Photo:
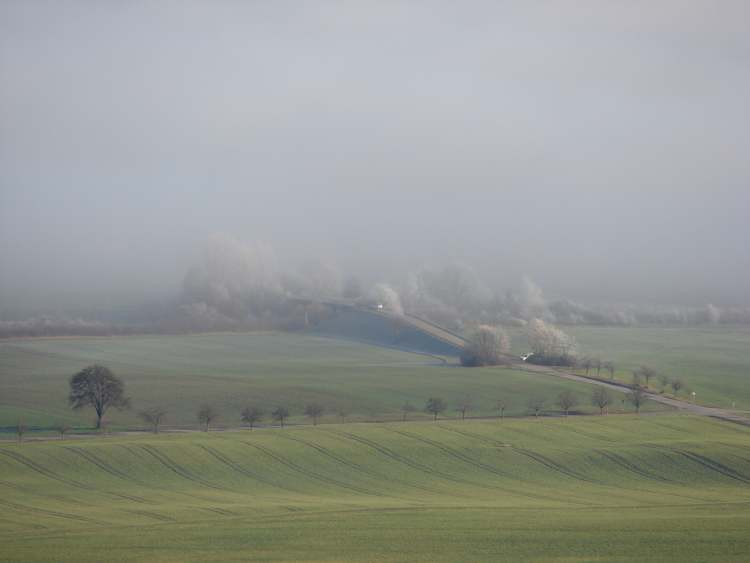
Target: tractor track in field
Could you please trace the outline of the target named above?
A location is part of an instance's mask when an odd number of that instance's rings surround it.
[[[144,451],[148,453],[162,465],[174,473],[183,478],[190,481],[208,488],[223,491],[230,491],[230,489],[216,485],[202,478],[195,475],[190,471],[182,467],[171,459],[164,453],[149,445],[141,445],[140,448]]]
[[[342,436],[373,449],[385,457],[391,460],[408,466],[418,471],[422,472],[457,483],[474,485],[473,483],[458,479],[433,469],[423,464],[404,457],[384,446],[366,438],[342,431],[326,430],[328,432]]]
[[[366,495],[371,496],[385,497],[389,496],[382,493],[359,487],[321,474],[303,467],[263,446],[247,442],[243,442],[248,446],[254,448],[284,466],[293,471],[301,474],[311,479],[330,485]]]
[[[127,452],[134,457],[139,459],[144,460],[150,459],[150,456],[147,455],[134,446],[130,446],[125,444],[118,444],[118,447],[123,449]]]
[[[91,452],[79,447],[68,446],[63,448],[64,449],[80,457],[94,465],[106,473],[119,479],[133,483],[140,484],[137,480],[102,460],[98,458]]]
[[[441,494],[438,490],[386,476],[360,465],[355,463],[335,454],[323,446],[302,439],[289,436],[282,436],[285,438],[297,442],[313,449],[322,455],[349,468],[362,473],[379,480],[385,480],[403,485],[412,488],[435,494]]]
[[[129,510],[122,510],[121,512],[142,516],[154,519],[158,521],[168,523],[173,523],[178,521],[176,519],[155,512],[144,510]]]
[[[493,489],[493,487],[483,484],[461,479],[437,470],[418,462],[411,460],[400,455],[386,447],[366,438],[342,431],[327,430],[328,432],[342,436],[360,444],[371,448],[390,460],[407,466],[417,471],[448,481],[459,484],[472,486],[487,489]]]
[[[516,479],[518,478],[495,467],[482,462],[475,460],[456,450],[427,438],[403,431],[394,430],[389,428],[388,430],[421,442],[438,449],[444,453],[471,466],[504,478]],[[523,493],[523,496],[544,500],[560,500],[544,495],[529,493]],[[502,490],[510,491],[511,490],[501,487],[493,487]],[[599,484],[595,480],[590,482]],[[514,450],[517,448],[510,448]]]
[[[560,502],[565,499],[543,495],[522,492],[506,487],[475,482],[467,479],[459,478],[444,472],[435,470],[428,466],[403,457],[373,441],[352,434],[341,432],[353,440],[370,447],[393,460],[403,463],[417,470],[445,480],[460,484],[489,490],[506,492],[513,495],[547,501]],[[468,458],[458,457],[461,462],[489,471],[497,476],[516,479],[513,476],[500,472],[494,468]],[[597,506],[587,503],[574,501],[573,504],[579,504],[583,506]],[[401,432],[389,429],[392,432],[401,434]],[[448,451],[442,452],[447,455],[451,455]],[[405,437],[414,438],[405,433]],[[427,441],[426,444],[435,447]]]
[[[65,450],[81,457],[109,475],[127,482],[135,484],[143,487],[145,484],[118,469],[112,466],[106,462],[96,457],[93,453],[77,447],[64,447]],[[127,495],[123,493],[108,493],[131,501],[143,504],[157,504],[152,501],[135,495]]]
[[[443,425],[439,425],[439,428],[446,431],[454,433],[458,435],[479,441],[485,443],[494,447],[509,447],[512,445],[502,442],[498,441],[492,438],[478,434],[473,433],[468,431],[455,429],[451,427]]]
[[[324,456],[338,463],[356,471],[363,473],[375,478],[382,479],[382,475],[379,475],[371,470],[364,467],[335,454],[328,449],[312,442],[299,438],[286,435],[282,435],[283,438],[301,444],[314,450]]]
[[[171,490],[157,487],[146,482],[137,482],[140,486],[145,486],[157,492],[164,494],[171,494],[183,496],[197,500],[205,500],[204,498],[184,491],[169,491]],[[135,447],[123,444],[117,445],[134,457],[144,461],[148,461],[152,459],[152,456],[147,454]]]
[[[46,493],[40,492],[35,488],[31,486],[27,486],[9,482],[4,480],[0,480],[0,485],[23,493],[28,494],[62,503],[74,502],[80,506],[95,506],[89,502],[85,502],[78,498],[73,499],[60,495]]]
[[[430,439],[406,431],[390,429],[388,430],[397,434],[420,442],[429,446],[434,447],[448,456],[458,460],[468,465],[485,471],[503,478],[514,478],[514,476],[506,472],[484,463],[473,459],[459,451]]]
[[[258,482],[284,491],[298,494],[305,492],[300,490],[280,485],[258,475],[257,474],[233,461],[221,452],[212,447],[201,444],[196,445],[202,449],[220,463],[228,467],[238,473]]]
[[[671,449],[671,451],[710,470],[729,478],[743,483],[750,484],[750,478],[730,468],[719,462],[696,453],[678,449]]]
[[[90,452],[86,452],[98,461],[112,469],[112,475],[142,487],[146,487],[161,494],[173,494],[199,500],[205,500],[200,497],[183,491],[171,491],[157,487],[145,481],[140,480],[130,476],[116,468],[96,458]],[[147,455],[135,447],[120,444],[119,447],[138,459],[146,461],[151,459],[152,455]],[[97,465],[96,461],[83,455],[84,448],[70,447],[68,450],[78,454]],[[140,502],[153,505],[159,503],[145,499],[141,499]],[[131,497],[136,503],[140,497]],[[100,469],[107,471],[101,465]],[[127,499],[127,494],[122,496]]]
[[[507,444],[503,442],[499,442],[491,438],[463,430],[459,430],[440,425],[440,427],[451,432],[475,439],[496,447],[510,448],[512,450],[518,450],[518,448],[514,448],[511,444]],[[602,450],[593,450],[597,453],[608,459],[613,463],[635,472],[644,477],[647,477],[663,481],[668,480],[656,475],[650,476],[645,470],[641,470],[620,456],[615,456],[620,459],[615,460],[608,457],[609,453]],[[603,484],[598,481],[592,481],[598,484]],[[559,464],[555,464],[560,468]]]
[[[594,452],[608,460],[613,464],[620,467],[625,470],[650,480],[671,483],[672,481],[664,477],[641,468],[636,465],[617,453],[604,450],[593,450]]]
[[[400,455],[386,447],[366,438],[345,432],[340,432],[340,434],[345,436],[352,440],[374,449],[382,455],[392,460],[406,465],[420,472],[454,483],[490,490],[499,490],[521,496],[530,496],[533,498],[542,498],[545,500],[552,500],[559,503],[559,499],[546,497],[540,497],[523,493],[498,486],[485,484],[454,476],[444,472],[436,470],[424,464],[411,460]]]
[[[215,507],[195,507],[201,510],[205,511],[222,516],[227,517],[237,517],[237,514],[228,510]]]
[[[0,518],[0,536],[6,536],[11,535],[14,533],[9,531],[11,525],[15,526],[19,525],[19,522],[6,518]],[[24,528],[29,527],[35,530],[50,531],[51,529],[50,527],[42,524],[36,523],[31,524],[27,523],[23,524]],[[5,529],[3,529],[3,525],[9,526]]]
[[[30,469],[49,478],[75,488],[92,492],[99,492],[115,498],[123,499],[144,504],[152,504],[150,501],[136,496],[104,490],[98,490],[97,488],[63,477],[52,471],[39,465],[35,462],[18,453],[0,449],[0,453],[4,454]]]
[[[510,444],[498,441],[494,439],[469,432],[452,428],[441,426],[441,427],[454,433],[478,440],[496,447],[508,448],[512,451],[515,451],[527,457],[531,454],[541,457],[541,455],[522,448],[515,447]],[[564,470],[565,474],[578,480],[583,480],[598,484],[604,484],[588,478],[551,461],[547,458],[544,458],[545,464],[540,460],[534,460],[553,470],[558,471]]]
[[[91,524],[99,525],[102,522],[86,517],[68,513],[39,508],[12,502],[0,498],[0,505],[23,512],[28,512],[41,515],[50,516]]]
[[[656,474],[653,474],[636,466],[617,454],[603,450],[592,450],[606,458],[611,462],[639,475],[654,480],[670,483],[673,482]],[[441,428],[448,430],[457,434],[476,439],[497,447],[510,447],[512,451],[514,449],[510,444],[506,444],[485,436],[483,436],[462,430],[458,430],[441,425]],[[670,495],[695,501],[696,500],[701,501],[704,499],[673,493],[665,493]],[[604,483],[595,481],[596,484],[604,485]]]
[[[687,450],[653,444],[643,444],[643,446],[657,453],[668,463],[673,466],[684,469],[688,466],[679,463],[676,458],[683,458],[711,472],[716,473],[733,480],[744,483],[750,483],[750,477],[742,474],[714,460]],[[750,460],[742,460],[749,462]]]
[[[83,490],[90,491],[95,489],[85,484],[63,477],[40,465],[28,458],[17,452],[5,449],[0,449],[0,454],[7,456],[27,468],[44,476],[69,486]]]
[[[543,455],[524,448],[514,447],[513,450],[542,465],[551,470],[567,476],[573,479],[595,484],[604,484],[597,480],[589,478],[554,461]]]

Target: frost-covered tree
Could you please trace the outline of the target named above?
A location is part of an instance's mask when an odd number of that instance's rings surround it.
[[[183,294],[188,304],[200,304],[189,310],[193,316],[202,314],[212,322],[223,318],[244,319],[248,314],[261,315],[281,299],[282,291],[275,253],[269,245],[261,242],[243,242],[227,234],[216,234],[209,239],[205,246],[199,262],[188,271],[183,283]]]
[[[423,269],[410,279],[410,294],[418,295],[420,308],[434,309],[446,308],[451,309],[460,315],[475,314],[481,310],[483,305],[492,299],[492,293],[471,268],[460,264],[451,264],[442,268],[436,269]]]
[[[480,325],[469,337],[467,346],[461,356],[461,361],[462,365],[469,367],[496,365],[503,363],[505,356],[509,351],[510,346],[507,334],[501,329],[487,325]]]
[[[573,356],[575,352],[575,343],[574,339],[561,330],[546,322],[540,319],[534,319],[527,325],[527,336],[534,355],[549,358],[555,358]]]

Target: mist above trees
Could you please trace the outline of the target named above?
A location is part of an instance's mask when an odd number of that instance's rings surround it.
[[[324,305],[302,307],[299,300],[318,301],[343,300],[368,306],[380,306],[395,314],[407,313],[423,317],[453,330],[471,331],[482,325],[528,328],[535,320],[562,325],[581,324],[604,325],[656,324],[673,325],[750,324],[750,307],[720,307],[710,304],[700,307],[648,306],[608,304],[586,305],[567,299],[547,299],[540,286],[526,275],[516,287],[499,287],[481,278],[472,267],[458,263],[420,267],[381,279],[366,279],[344,270],[330,258],[308,258],[296,266],[278,256],[271,244],[261,241],[242,241],[229,234],[215,234],[206,241],[196,261],[187,271],[180,289],[173,299],[137,307],[115,314],[100,312],[93,318],[71,317],[58,311],[56,315],[0,320],[0,336],[98,335],[137,332],[178,332],[200,330],[294,329],[304,327],[309,319],[325,318],[327,312]],[[529,330],[540,330],[537,324]]]
[[[193,321],[204,320],[211,324],[232,320],[242,320],[261,317],[279,305],[283,297],[283,288],[275,254],[270,246],[261,242],[242,242],[228,235],[220,234],[211,237],[205,246],[199,262],[188,270],[183,283],[184,311]]]
[[[727,305],[748,303],[748,138],[746,2],[734,0],[708,12],[704,2],[680,3],[680,18],[671,3],[650,3],[646,16],[638,2],[597,2],[562,10],[554,3],[488,2],[467,11],[455,3],[336,3],[330,18],[327,10],[289,10],[284,3],[233,2],[225,11],[208,2],[159,6],[138,2],[125,13],[112,1],[90,11],[84,2],[0,2],[1,20],[15,33],[4,33],[0,98],[3,130],[0,173],[0,319],[16,321],[51,313],[94,320],[67,310],[72,302],[102,305],[164,298],[178,287],[200,241],[212,232],[227,232],[248,240],[263,239],[296,264],[337,261],[340,272],[361,275],[365,292],[374,282],[390,283],[406,306],[407,276],[425,270],[429,296],[448,312],[493,313],[487,302],[503,302],[510,287],[522,309],[506,316],[521,319],[535,316],[533,291],[519,280],[525,273],[548,293],[546,305],[559,322],[632,322],[632,309],[590,306],[594,303],[684,303],[699,309],[709,301],[720,308],[719,322],[725,323]],[[196,299],[226,316],[238,316],[218,287],[202,279],[199,266]],[[475,269],[488,293],[478,302],[453,289],[465,287],[465,267],[453,268],[456,261]],[[317,279],[324,294],[331,287],[321,269],[279,263],[283,276]],[[696,311],[658,309],[649,318],[688,323]],[[222,40],[195,44],[209,21],[222,30]],[[553,309],[555,299],[570,297],[582,304]],[[174,64],[198,48],[189,66]],[[4,314],[11,309],[24,311],[19,319]]]

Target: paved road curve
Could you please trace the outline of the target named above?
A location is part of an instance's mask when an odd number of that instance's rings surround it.
[[[697,405],[683,401],[666,397],[655,393],[647,392],[648,399],[674,408],[695,414],[724,420],[744,425],[750,427],[750,418],[735,412],[722,409]],[[598,380],[549,367],[523,363],[518,363],[513,366],[524,371],[549,375],[583,383],[601,386],[621,392],[630,388],[626,385]]]

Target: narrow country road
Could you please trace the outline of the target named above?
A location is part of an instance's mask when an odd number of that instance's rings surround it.
[[[679,400],[666,397],[655,393],[647,392],[647,396],[650,400],[698,415],[707,416],[732,422],[750,427],[750,418],[735,412],[723,409],[698,405]],[[518,370],[554,376],[578,382],[601,386],[621,392],[630,389],[627,385],[598,380],[563,371],[549,367],[523,363],[513,364]]]

